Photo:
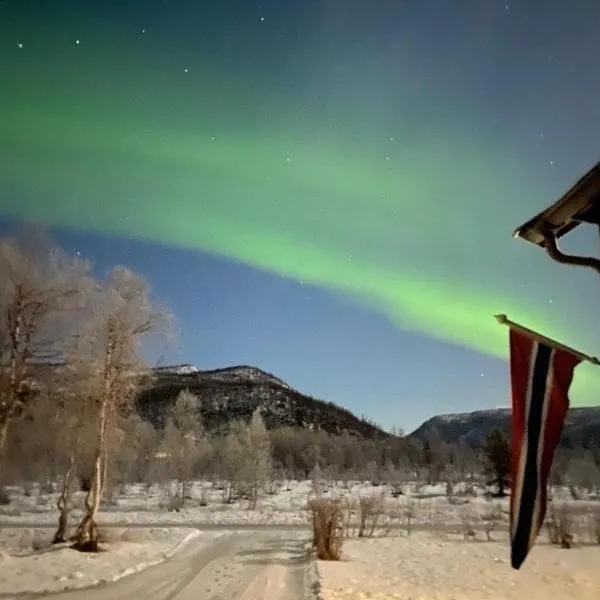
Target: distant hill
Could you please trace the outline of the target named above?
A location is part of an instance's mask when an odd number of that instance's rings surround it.
[[[235,419],[249,419],[256,408],[260,405],[266,425],[269,429],[286,426],[314,430],[322,430],[332,434],[340,434],[343,430],[368,438],[391,436],[373,424],[357,417],[349,411],[332,403],[318,400],[297,391],[280,379],[257,368],[244,365],[212,370],[200,370],[190,364],[153,368],[153,377],[149,387],[137,398],[137,409],[141,416],[159,426],[163,425],[166,412],[176,399],[179,392],[186,389],[198,396],[201,401],[202,416],[206,427],[211,430],[220,429]]]
[[[498,428],[510,436],[510,409],[492,409],[472,412],[451,414],[435,416],[425,422],[409,435],[422,441],[435,437],[451,443],[462,442],[476,448],[482,446],[487,436],[494,428]],[[570,408],[561,440],[561,446],[566,448],[585,447],[600,447],[600,407]]]

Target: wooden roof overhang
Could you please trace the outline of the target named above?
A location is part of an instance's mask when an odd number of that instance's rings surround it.
[[[600,273],[600,260],[595,258],[574,256],[565,254],[558,248],[556,241],[582,224],[590,224],[598,226],[600,232],[600,161],[592,168],[570,189],[555,203],[516,229],[512,236],[524,240],[544,248],[553,259],[560,263],[593,268]]]

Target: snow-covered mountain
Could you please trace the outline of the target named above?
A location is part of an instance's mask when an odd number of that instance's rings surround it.
[[[162,366],[156,367],[152,370],[157,374],[168,374],[183,375],[195,373],[199,372],[198,368],[192,365],[186,364],[178,365]]]
[[[480,447],[484,442],[487,436],[495,427],[510,435],[510,408],[499,408],[465,413],[456,413],[436,416],[426,421],[409,435],[424,441],[433,437],[452,443],[463,442],[474,447]],[[600,447],[600,407],[578,407],[569,409],[560,445],[567,447]]]
[[[245,382],[252,381],[256,383],[275,383],[290,390],[290,386],[280,379],[258,368],[246,365],[242,365],[210,370],[201,370],[194,366],[189,364],[181,364],[183,365],[164,366],[154,367],[153,372],[157,375],[196,375],[201,378],[215,381],[232,382]]]
[[[163,423],[166,410],[175,400],[180,391],[186,389],[200,397],[205,426],[210,429],[218,429],[235,419],[248,419],[259,405],[267,427],[271,428],[287,426],[312,430],[321,430],[338,434],[345,430],[368,437],[389,436],[375,425],[357,417],[349,411],[334,404],[315,399],[299,392],[279,378],[256,367],[241,365],[205,371],[187,364],[153,368],[152,380],[136,402],[139,414],[158,425]]]

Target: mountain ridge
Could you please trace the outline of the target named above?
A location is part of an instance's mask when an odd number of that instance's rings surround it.
[[[371,421],[358,417],[346,408],[302,393],[278,377],[257,367],[241,364],[221,368],[202,370],[189,364],[159,366],[151,369],[151,381],[138,396],[137,407],[140,416],[162,427],[168,409],[181,391],[188,390],[199,397],[204,425],[210,430],[221,430],[235,419],[248,420],[256,408],[260,408],[267,428],[289,427],[310,430],[320,430],[337,436],[344,431],[367,438],[389,439],[395,437]],[[490,432],[497,427],[510,437],[510,407],[496,408],[434,415],[405,437],[423,442],[435,438],[451,444],[462,443],[477,449],[481,448]],[[560,445],[567,448],[600,448],[600,407],[572,407],[568,413]]]
[[[431,417],[410,433],[409,437],[423,441],[433,437],[440,438],[449,443],[463,443],[476,448],[481,448],[487,436],[493,429],[498,428],[508,436],[510,435],[510,424],[511,408],[494,408],[461,413],[450,413]],[[560,443],[561,447],[569,448],[580,447],[590,448],[600,446],[600,407],[573,407],[569,409]]]
[[[167,410],[174,403],[180,391],[187,390],[199,397],[203,421],[207,429],[218,430],[225,428],[235,419],[248,420],[256,408],[260,408],[267,428],[290,427],[324,431],[331,434],[349,433],[369,438],[388,438],[392,436],[372,422],[355,416],[351,411],[335,404],[314,398],[298,391],[279,378],[261,369],[247,365],[234,365],[218,369],[202,370],[188,364],[156,367],[151,370],[151,379],[138,396],[136,406],[138,414],[158,426],[163,426]]]

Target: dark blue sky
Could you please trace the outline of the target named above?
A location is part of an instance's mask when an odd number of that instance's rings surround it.
[[[269,370],[306,394],[333,401],[386,426],[397,425],[409,430],[433,414],[508,405],[506,334],[492,320],[499,311],[593,354],[600,346],[588,323],[596,321],[592,299],[599,290],[592,274],[556,266],[537,248],[510,239],[512,229],[555,200],[598,159],[600,78],[597,74],[599,2],[575,0],[569,3],[417,0],[308,0],[304,2],[90,1],[2,1],[0,5],[0,212],[6,233],[9,219],[29,219],[48,225],[61,245],[91,258],[100,273],[118,262],[141,272],[179,320],[181,337],[167,359],[209,368],[245,363]],[[582,367],[572,393],[576,404],[597,403],[598,380]],[[578,233],[566,249],[597,251],[597,239]]]
[[[203,368],[215,368],[236,364],[250,364],[272,372],[305,393],[336,402],[386,425],[411,428],[435,412],[478,409],[484,406],[495,406],[507,403],[506,366],[503,361],[481,355],[468,349],[441,343],[419,334],[402,332],[376,311],[365,310],[342,295],[263,272],[245,265],[200,252],[95,235],[56,231],[54,237],[64,248],[94,258],[97,273],[100,277],[115,264],[127,264],[151,281],[154,293],[166,303],[177,319],[178,339],[163,359],[168,363],[189,362]]]

